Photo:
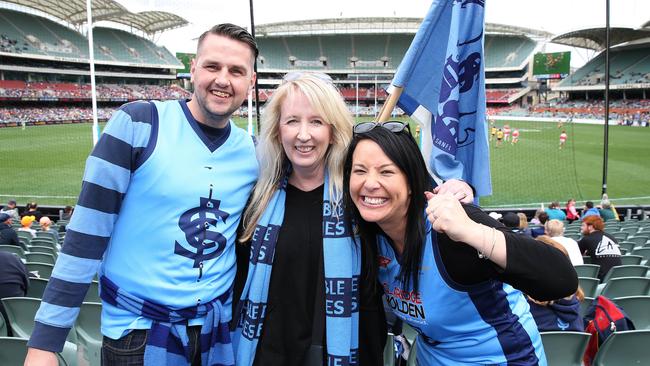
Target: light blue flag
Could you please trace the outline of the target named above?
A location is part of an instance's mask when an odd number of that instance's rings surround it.
[[[461,178],[474,186],[478,196],[491,195],[490,164],[486,114],[483,46],[484,34],[484,0],[434,0],[430,9],[397,71],[392,84],[403,89],[397,105],[422,125],[422,151],[431,173],[442,180]]]

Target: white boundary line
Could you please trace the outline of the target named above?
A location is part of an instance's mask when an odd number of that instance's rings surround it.
[[[59,196],[39,195],[18,195],[4,194],[0,194],[0,197],[21,198],[51,198],[60,199],[58,198],[67,199],[74,199],[79,197],[77,196]]]

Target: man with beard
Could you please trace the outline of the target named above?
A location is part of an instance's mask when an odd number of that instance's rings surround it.
[[[80,196],[67,230],[65,241],[37,314],[25,364],[57,365],[56,352],[60,352],[93,277],[98,273],[102,300],[102,364],[185,364],[234,365],[234,357],[227,327],[231,317],[231,288],[236,272],[234,240],[240,216],[257,177],[258,166],[252,139],[229,119],[242,104],[255,81],[254,62],[258,54],[255,41],[246,30],[231,24],[219,24],[199,37],[196,59],[192,61],[191,74],[194,90],[191,100],[128,103],[115,112],[87,161]]]
[[[601,282],[611,267],[622,265],[621,258],[621,254],[618,243],[614,237],[604,231],[604,221],[598,216],[592,215],[584,218],[581,227],[583,237],[578,243],[580,250],[583,254],[591,256],[591,263],[600,265],[598,277]]]

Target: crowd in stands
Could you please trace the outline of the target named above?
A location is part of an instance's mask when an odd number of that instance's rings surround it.
[[[17,99],[32,98],[49,100],[50,99],[61,99],[91,100],[91,89],[89,84],[63,83],[35,82],[28,82],[12,80],[0,80],[0,99]],[[156,85],[133,85],[101,84],[97,86],[97,98],[100,100],[115,100],[126,101],[147,99],[166,100],[189,98],[190,94],[189,92],[177,85],[164,86]]]
[[[10,38],[9,36],[4,33],[0,35],[0,52],[14,53],[18,53],[22,51],[22,46],[18,45],[18,40]]]
[[[488,103],[510,103],[509,99],[518,93],[522,92],[522,88],[511,88],[507,89],[486,89],[486,99]]]
[[[566,101],[550,103],[541,103],[531,107],[525,108],[514,106],[500,107],[490,106],[487,113],[491,115],[510,116],[526,116],[569,119],[602,119],[604,115],[604,102],[601,100],[596,100],[586,101],[582,100],[580,101]],[[610,120],[614,120],[623,125],[646,125],[650,124],[650,99],[629,100],[615,100],[610,102]]]
[[[72,122],[87,121],[92,120],[92,108],[88,107],[35,107],[23,108],[12,107],[8,108],[0,108],[0,123],[15,123],[19,124],[26,123],[49,122],[63,122],[68,121]],[[98,120],[108,120],[116,108],[98,108]]]

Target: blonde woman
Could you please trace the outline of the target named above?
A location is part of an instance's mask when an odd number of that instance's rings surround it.
[[[259,146],[260,176],[243,218],[238,257],[238,277],[235,284],[235,298],[241,299],[234,307],[235,337],[237,365],[325,365],[330,364],[383,365],[382,353],[386,335],[386,328],[377,280],[358,281],[368,276],[361,272],[361,250],[354,242],[345,223],[341,205],[343,178],[343,164],[352,135],[353,121],[342,97],[329,78],[325,74],[304,73],[287,75],[266,106],[262,120]],[[471,190],[466,184],[454,181],[440,187],[459,192],[458,197],[472,198]]]

